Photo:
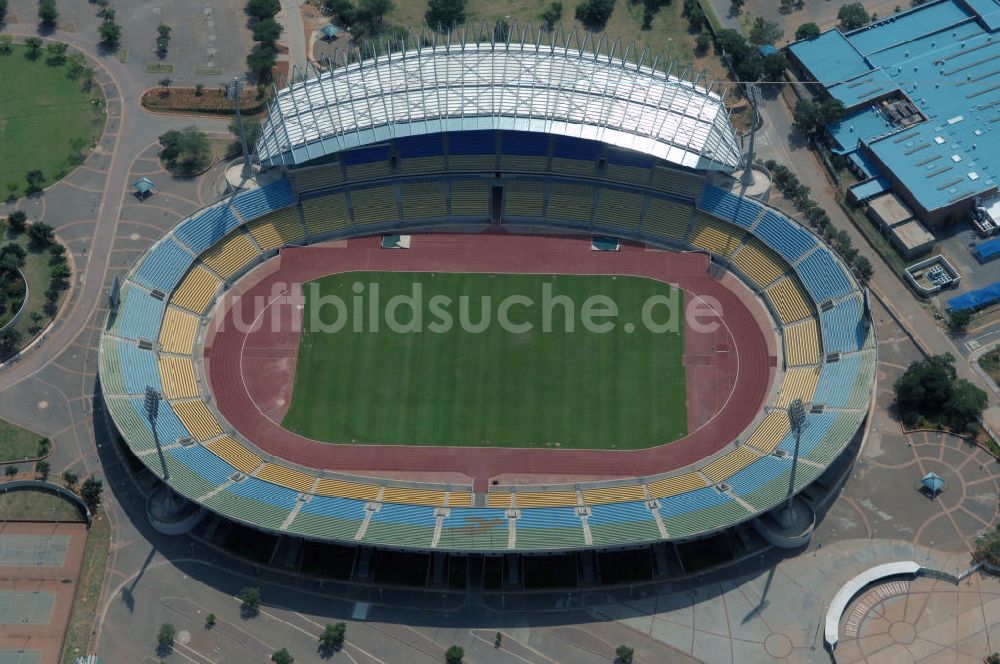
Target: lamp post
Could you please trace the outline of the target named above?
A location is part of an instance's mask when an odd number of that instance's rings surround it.
[[[795,434],[795,442],[788,491],[787,500],[784,511],[784,519],[789,526],[794,520],[792,509],[792,503],[795,486],[795,479],[800,447],[801,430],[805,420],[805,410],[801,399],[795,399],[790,404],[788,410],[788,416],[791,429]]]

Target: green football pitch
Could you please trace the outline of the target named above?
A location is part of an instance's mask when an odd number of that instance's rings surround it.
[[[670,442],[687,434],[683,326],[665,333],[642,324],[643,305],[655,297],[660,304],[651,309],[654,322],[665,323],[671,302],[683,312],[684,293],[668,284],[636,277],[363,272],[332,275],[304,285],[305,305],[293,395],[283,426],[310,438],[333,443],[471,446],[636,449]],[[616,318],[591,318],[598,323],[614,322],[611,332],[587,331],[581,321],[585,303],[591,296],[607,296],[620,312]],[[392,319],[384,315],[394,296],[413,295],[414,284],[420,284],[420,331],[391,331],[389,321],[416,326],[409,304],[397,308]],[[513,304],[505,318],[517,324],[531,323],[532,331],[510,331],[498,323],[502,301],[513,295],[530,298],[534,305]],[[479,332],[463,324],[462,298],[467,299],[464,320],[479,324],[488,310],[492,322]],[[455,324],[441,332],[444,311]],[[567,317],[572,320],[574,331],[567,331]],[[549,307],[542,293],[549,287]],[[566,295],[573,311],[567,316],[566,299]],[[378,329],[370,325],[375,311]]]

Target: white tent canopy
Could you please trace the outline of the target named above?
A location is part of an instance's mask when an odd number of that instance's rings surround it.
[[[256,149],[262,166],[301,164],[336,152],[406,136],[480,129],[501,129],[564,135],[599,141],[648,154],[689,168],[731,171],[740,164],[741,153],[725,106],[719,94],[666,72],[612,57],[552,44],[488,43],[436,44],[356,62],[297,81],[276,93]]]

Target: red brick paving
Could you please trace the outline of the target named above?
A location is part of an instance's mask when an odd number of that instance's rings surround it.
[[[479,491],[484,491],[490,478],[544,476],[547,481],[645,476],[686,467],[728,446],[753,420],[763,406],[774,374],[775,342],[762,307],[750,291],[729,274],[720,281],[709,276],[706,254],[651,251],[636,245],[623,245],[621,252],[593,252],[588,239],[497,234],[473,235],[428,234],[415,236],[409,250],[382,250],[377,238],[361,238],[336,244],[284,249],[279,256],[244,278],[221,302],[205,347],[206,372],[219,410],[238,431],[266,452],[304,466],[378,477],[382,473],[419,479],[434,477],[468,477]],[[249,333],[237,331],[232,323],[234,314],[251,321],[256,312],[254,299],[270,302],[290,284],[301,283],[332,273],[364,270],[572,274],[616,274],[648,277],[679,285],[688,297],[711,296],[721,303],[725,325],[712,335],[686,331],[685,369],[687,378],[690,435],[657,448],[629,451],[380,446],[319,443],[287,431],[278,424],[289,404],[299,330],[288,323],[302,314],[293,306],[275,306],[282,325],[271,326],[269,310]]]

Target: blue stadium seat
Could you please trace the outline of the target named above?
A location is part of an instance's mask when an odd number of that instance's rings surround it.
[[[606,525],[616,525],[624,523],[642,521],[652,521],[653,517],[650,511],[643,502],[634,501],[630,502],[599,504],[591,507],[588,522],[591,526]]]
[[[822,370],[813,399],[813,403],[822,403],[832,407],[842,407],[846,406],[850,397],[854,383],[858,375],[861,356],[857,354],[843,355],[838,362],[827,363],[822,366]]]
[[[791,464],[790,459],[781,459],[771,456],[767,456],[759,459],[731,476],[725,482],[730,485],[732,492],[740,496],[744,496],[755,491],[778,475],[790,468]]]
[[[398,155],[403,158],[414,158],[432,156],[438,156],[443,154],[443,149],[442,138],[440,134],[429,134],[396,139],[395,146]]]
[[[335,517],[356,520],[363,520],[365,513],[365,501],[339,497],[313,496],[312,500],[301,507],[300,513]]]
[[[607,162],[612,164],[642,168],[651,168],[652,164],[650,157],[646,154],[631,150],[609,147],[607,150]]]
[[[200,254],[219,241],[230,231],[239,226],[239,221],[227,205],[217,205],[206,210],[198,216],[190,218],[181,223],[174,231],[174,237],[192,249],[196,254]]]
[[[150,289],[156,289],[168,294],[172,292],[194,260],[193,256],[182,248],[172,237],[167,236],[149,250],[134,273],[132,278],[138,283]]]
[[[754,230],[756,235],[790,262],[797,259],[810,249],[817,244],[815,238],[807,231],[794,222],[770,210],[767,210]]]
[[[342,159],[346,165],[353,165],[377,162],[384,162],[389,160],[389,145],[378,145],[377,146],[355,149],[342,153]]]
[[[153,298],[149,292],[127,283],[122,293],[122,302],[116,315],[116,332],[118,336],[135,340],[142,339],[152,341],[157,339],[161,322],[166,305],[165,300]]]
[[[853,289],[849,280],[840,265],[831,255],[829,249],[822,247],[801,261],[795,268],[814,301],[818,303],[850,293]]]
[[[486,131],[454,132],[448,134],[449,153],[455,155],[479,155],[496,153],[495,134],[491,129]]]
[[[501,149],[503,155],[514,156],[546,156],[548,152],[548,140],[546,136],[527,132],[501,132]]]
[[[724,504],[732,501],[732,498],[721,493],[711,487],[707,487],[664,498],[659,500],[660,506],[660,513],[665,516],[678,516],[691,512]]]
[[[825,412],[817,414],[807,414],[805,422],[803,426],[800,443],[800,456],[806,456],[821,443],[833,424],[841,414],[836,412]],[[792,454],[794,450],[795,438],[794,432],[789,432],[782,441],[777,448]]]
[[[226,491],[245,498],[254,499],[276,507],[290,510],[294,508],[298,494],[295,490],[279,486],[256,478],[251,477],[241,482],[235,483],[229,486]]]
[[[389,523],[432,527],[436,525],[435,508],[430,506],[400,504],[395,503],[383,503],[381,509],[372,515],[371,523]]]
[[[841,300],[831,310],[821,312],[821,319],[824,347],[824,352],[848,352],[862,349],[868,337],[868,325],[863,316],[863,308],[861,294]]]
[[[118,347],[123,376],[123,383],[127,394],[144,394],[147,386],[151,386],[157,390],[162,391],[160,376],[155,354],[151,351],[141,349],[135,344],[127,342],[119,342]]]
[[[194,445],[189,447],[178,447],[165,451],[169,455],[201,476],[210,483],[218,485],[224,484],[236,471],[233,467],[200,445]]]
[[[232,206],[246,222],[277,210],[293,205],[296,199],[290,180],[283,178],[263,187],[238,194],[231,201]]]
[[[556,136],[555,139],[554,157],[590,161],[596,161],[600,154],[601,144],[597,142],[562,136]]]
[[[706,184],[703,189],[699,207],[707,212],[746,228],[750,228],[760,214],[761,206],[748,198],[736,196],[729,192]]]
[[[575,507],[549,507],[545,508],[533,508],[520,510],[520,516],[515,524],[517,529],[539,528],[539,529],[567,527],[574,528],[581,528],[582,524]]]
[[[161,401],[157,409],[156,432],[162,446],[175,443],[179,439],[192,437],[190,433],[173,410],[169,402]],[[142,423],[150,434],[152,433],[144,403],[144,398],[132,396],[129,400],[133,409]]]

